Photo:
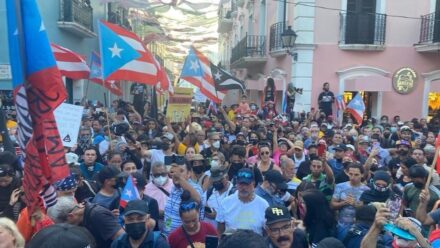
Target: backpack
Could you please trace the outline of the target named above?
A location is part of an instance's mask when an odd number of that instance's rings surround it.
[[[207,193],[206,201],[208,201],[210,197],[213,193],[214,187],[211,186],[208,190]],[[234,192],[235,194],[236,188],[234,185],[229,192],[228,195],[228,196],[233,194]]]
[[[360,238],[360,240],[362,240],[368,232],[370,230],[368,228],[364,228],[359,226],[355,224],[351,227],[342,241],[345,247],[349,247],[349,242],[354,238]],[[386,246],[386,242],[384,239],[383,235],[379,235],[377,239],[377,242],[376,247],[381,248],[387,247]]]

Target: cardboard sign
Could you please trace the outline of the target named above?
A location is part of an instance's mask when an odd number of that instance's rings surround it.
[[[71,104],[63,103],[56,109],[55,108],[54,114],[60,136],[64,146],[71,147],[77,143],[78,135],[83,114],[83,107]]]
[[[193,90],[190,88],[175,88],[174,91],[174,95],[170,96],[167,109],[166,117],[170,119],[170,121],[174,123],[179,122],[184,122],[186,118],[188,118],[190,115],[191,106],[192,102],[192,96]]]

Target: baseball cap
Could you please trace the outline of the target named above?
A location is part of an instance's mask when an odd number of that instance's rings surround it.
[[[162,138],[165,138],[169,140],[169,141],[173,141],[174,135],[173,134],[169,132],[165,132],[162,136]]]
[[[271,183],[274,183],[278,189],[285,190],[287,189],[287,185],[283,177],[279,171],[274,170],[270,170],[266,172],[265,176],[265,180],[266,180]]]
[[[406,131],[411,131],[410,127],[405,125],[403,126],[401,126],[400,129],[401,132]]]
[[[70,152],[68,153],[66,153],[66,160],[67,164],[69,164],[80,165],[79,161],[78,163],[79,157],[77,154]]]
[[[56,248],[60,247],[67,248],[93,248],[97,247],[95,240],[93,236],[86,228],[79,226],[64,223],[57,224],[51,225],[43,229],[35,234],[30,241],[25,247],[32,248]]]
[[[346,151],[347,149],[346,145],[344,144],[340,144],[335,146],[334,146],[333,150]]]
[[[385,224],[384,226],[384,230],[388,231],[397,236],[404,239],[409,240],[416,240],[416,237],[407,231],[401,228],[396,225],[392,224]],[[421,222],[418,220],[412,217],[404,217],[404,218],[409,220],[414,227],[417,228],[418,231],[421,231]]]
[[[249,184],[253,182],[254,180],[254,174],[252,170],[248,168],[243,168],[238,171],[236,178],[237,183],[244,183]]]
[[[278,143],[279,146],[284,145],[286,145],[289,149],[290,147],[290,146],[286,140],[282,139],[278,139],[277,143]]]
[[[142,215],[147,215],[149,212],[148,204],[143,200],[131,200],[133,201],[129,201],[126,206],[124,212],[124,216],[126,216],[135,213]]]
[[[222,167],[218,167],[212,168],[210,169],[211,175],[210,179],[211,178],[214,181],[218,181],[222,179],[224,175],[228,174],[227,173],[227,168],[224,166],[220,166]]]
[[[266,225],[270,225],[278,222],[285,221],[290,221],[291,219],[291,215],[289,211],[286,207],[282,206],[275,206],[271,207],[268,207],[265,211],[265,213]]]
[[[192,160],[193,161],[199,161],[204,160],[204,156],[200,154],[194,154]]]
[[[349,144],[347,144],[346,147],[347,149],[351,149],[352,151],[356,151],[355,147],[353,145]]]
[[[304,143],[302,141],[298,140],[294,142],[293,148],[294,148],[302,150],[304,149]]]
[[[398,140],[396,143],[396,147],[401,146],[399,145],[404,145],[410,148],[411,148],[411,143],[407,142],[409,141],[403,140]]]

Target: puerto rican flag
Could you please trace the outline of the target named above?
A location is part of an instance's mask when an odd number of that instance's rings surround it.
[[[356,121],[359,125],[362,124],[364,112],[365,112],[365,107],[361,94],[358,92],[352,99],[349,103],[346,108],[347,111],[350,112],[355,119]]]
[[[128,202],[133,200],[137,200],[140,199],[140,195],[137,189],[136,185],[132,176],[130,175],[127,179],[127,181],[121,193],[120,204],[121,207],[125,208]]]
[[[185,61],[181,74],[180,78],[189,82],[199,88],[201,93],[211,100],[215,103],[221,103],[225,95],[223,92],[216,90],[215,83],[211,72],[210,63],[209,59],[202,54],[193,47],[191,47]]]
[[[168,91],[172,96],[174,93],[174,89],[172,84],[166,72],[165,68],[163,68],[154,56],[153,56],[155,63],[155,65],[158,71],[157,76],[159,83],[156,87],[156,90],[160,93],[162,94],[164,91]]]
[[[89,78],[90,69],[85,60],[82,56],[68,49],[58,45],[51,44],[51,48],[55,58],[58,68],[63,76],[76,80],[81,79],[85,79]]]
[[[157,74],[158,74],[158,70],[155,64],[154,58],[150,51],[146,49],[141,40],[137,35],[120,27],[120,26],[103,21],[99,22],[100,38],[100,45],[102,60],[102,65],[103,79],[106,81],[112,81],[127,80],[152,85],[156,85],[158,81]]]
[[[123,94],[120,82],[112,80],[103,81],[102,78],[102,73],[101,68],[100,57],[98,53],[92,52],[91,56],[90,65],[91,70],[90,71],[90,80],[106,88],[112,93],[118,96],[122,96]]]
[[[336,98],[336,102],[335,100],[337,110],[342,110],[343,112],[346,108],[346,105],[344,100],[343,95],[338,95]]]

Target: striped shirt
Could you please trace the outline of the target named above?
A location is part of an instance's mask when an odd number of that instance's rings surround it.
[[[165,223],[163,233],[168,236],[174,230],[182,225],[182,222],[179,214],[179,210],[181,201],[181,196],[184,190],[180,188],[174,186],[171,191],[168,199],[165,206],[164,215],[164,221]],[[188,179],[188,183],[199,193],[201,201],[200,208],[200,217],[199,215],[200,220],[204,220],[204,206],[206,201],[205,196],[201,187]]]

